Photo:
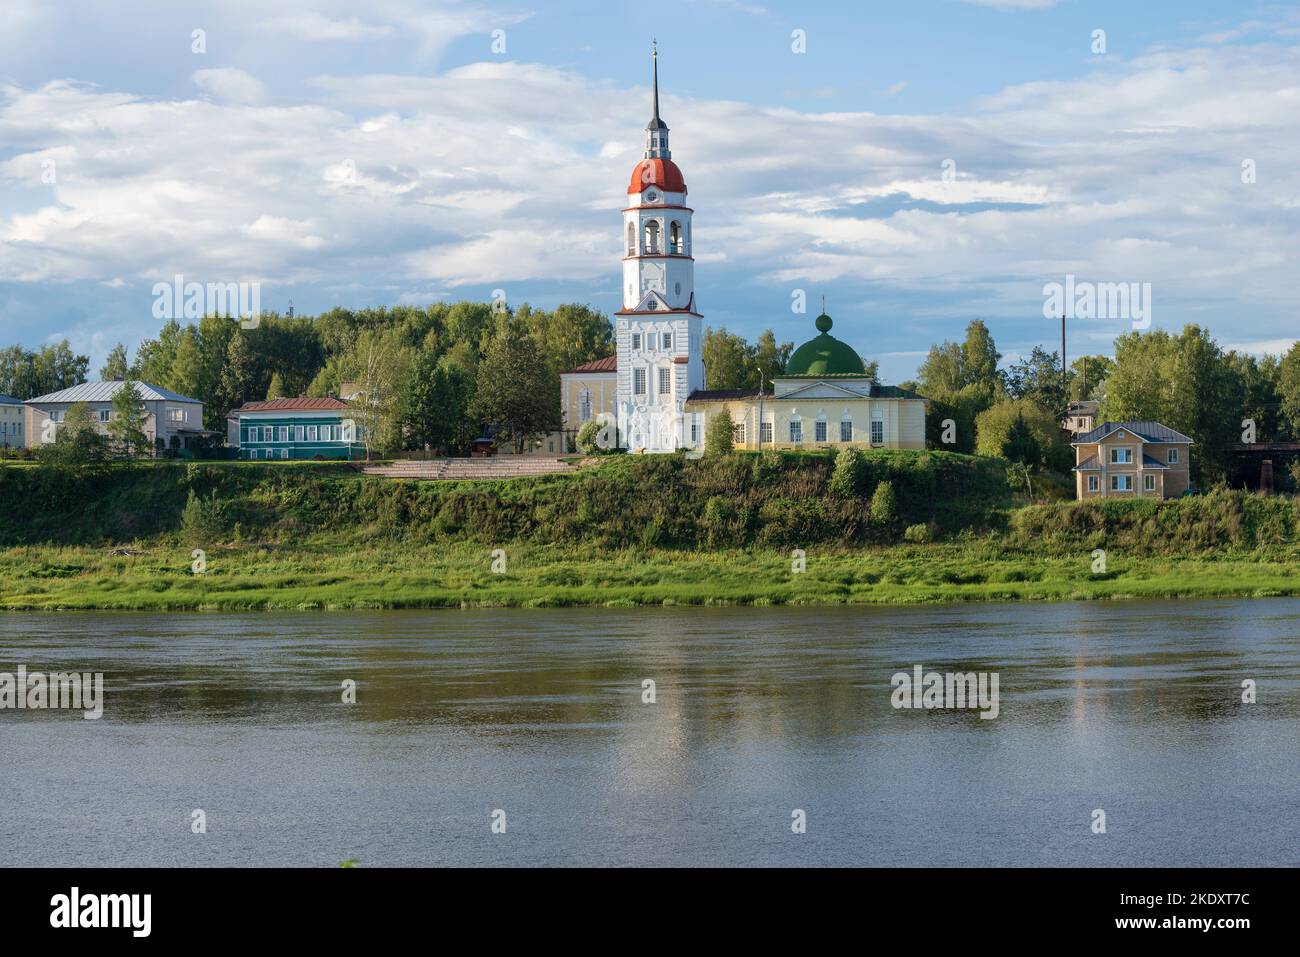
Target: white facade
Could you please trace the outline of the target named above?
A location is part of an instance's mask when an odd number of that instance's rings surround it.
[[[634,171],[629,190],[629,206],[623,210],[623,307],[616,317],[617,382],[616,409],[621,443],[632,451],[669,451],[693,445],[690,425],[695,416],[685,412],[685,403],[692,391],[703,388],[705,380],[701,354],[702,317],[695,309],[692,240],[692,211],[686,204],[686,184],[670,156],[667,125],[658,116],[656,53],[654,89],[654,115],[646,130],[645,158]]]

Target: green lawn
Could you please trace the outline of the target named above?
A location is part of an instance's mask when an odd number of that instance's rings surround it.
[[[357,545],[341,547],[337,540],[305,540],[291,546],[221,546],[206,552],[206,572],[195,575],[189,547],[150,544],[129,555],[111,555],[108,549],[81,547],[17,547],[0,551],[0,609],[250,610],[516,606],[521,607],[670,605],[675,604],[855,604],[975,601],[1277,596],[1300,595],[1300,575],[1292,561],[1251,556],[1126,558],[1120,553],[1109,554],[1107,574],[1092,574],[1090,553],[1050,554],[1011,548],[997,538],[969,542],[863,548],[809,548],[804,572],[794,573],[789,551],[732,549],[713,552],[632,549],[608,550],[507,544],[505,572],[494,572],[492,547],[462,543],[446,546]]]

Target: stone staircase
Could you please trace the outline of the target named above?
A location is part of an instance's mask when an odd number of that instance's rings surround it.
[[[365,467],[364,474],[411,480],[443,480],[504,479],[574,471],[577,467],[558,459],[539,456],[494,456],[496,457],[439,459],[422,461],[410,460],[399,460],[388,464]]]

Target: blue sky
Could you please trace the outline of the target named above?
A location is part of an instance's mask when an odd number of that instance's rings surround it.
[[[154,334],[151,286],[178,273],[202,282],[260,281],[264,308],[316,312],[327,308],[489,297],[499,287],[512,303],[581,301],[612,312],[619,296],[619,211],[648,113],[648,39],[660,38],[663,109],[696,211],[697,296],[707,321],[752,336],[768,326],[796,344],[812,335],[811,317],[791,314],[792,290],[827,298],[837,334],[880,363],[885,380],[907,379],[931,342],[959,337],[970,318],[984,318],[1007,357],[1056,341],[1057,327],[1042,316],[1043,286],[1071,273],[1088,282],[1151,282],[1155,327],[1205,323],[1224,345],[1255,352],[1285,348],[1297,335],[1294,283],[1300,192],[1300,17],[1286,5],[1058,0],[918,0],[909,3],[799,4],[683,0],[658,3],[443,4],[410,0],[156,3],[7,0],[11,25],[0,38],[0,340],[33,346],[66,335],[98,365],[112,344]],[[1077,320],[1069,351],[1106,352],[1127,321]],[[806,31],[807,53],[791,52],[793,30]],[[193,29],[205,30],[206,53],[192,51]],[[505,30],[505,53],[492,52],[492,31]],[[1105,54],[1091,51],[1097,29],[1105,30]],[[1241,181],[1245,160],[1255,163],[1256,182]],[[942,180],[943,161],[952,160],[956,181]]]

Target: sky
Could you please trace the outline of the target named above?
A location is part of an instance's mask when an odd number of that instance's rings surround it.
[[[66,338],[98,368],[113,345],[156,334],[152,286],[161,281],[260,282],[262,309],[313,314],[327,309],[491,298],[499,288],[511,305],[583,302],[610,314],[620,306],[620,211],[650,113],[650,39],[659,40],[661,108],[694,210],[697,305],[708,323],[754,338],[767,327],[795,345],[811,337],[822,295],[842,337],[893,382],[911,378],[932,342],[960,338],[970,319],[984,319],[1007,360],[1059,342],[1059,322],[1043,315],[1047,283],[1150,283],[1152,329],[1205,325],[1224,347],[1257,353],[1284,351],[1300,334],[1295,295],[1300,264],[1300,10],[1293,4],[1149,0],[928,0],[806,3],[686,0],[521,3],[309,0],[114,0],[0,0],[0,344],[37,345]],[[1129,318],[1074,318],[1069,325],[1068,354],[1108,353]],[[800,290],[811,307],[802,315],[791,308]]]

